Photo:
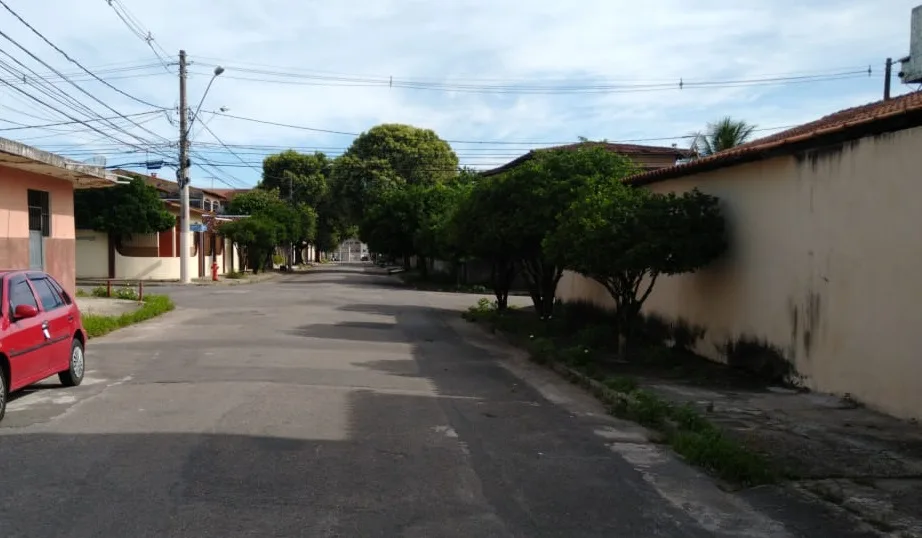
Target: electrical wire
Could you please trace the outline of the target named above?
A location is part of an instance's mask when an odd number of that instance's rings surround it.
[[[151,32],[145,29],[138,19],[129,11],[127,7],[118,0],[106,0],[117,16],[126,26],[135,35],[146,43],[158,60],[160,64],[168,73],[172,74],[169,68],[169,64],[163,57],[171,57],[159,44],[154,38]],[[158,52],[157,47],[163,54],[163,56]]]
[[[37,125],[30,125],[19,123],[17,122],[18,127],[8,128],[0,128],[0,131],[9,131],[27,129],[44,129],[50,127],[78,124],[83,122],[77,121],[67,121],[63,122],[49,123]],[[139,113],[126,114],[123,116],[130,117],[136,117],[154,114],[160,114],[162,110],[154,110],[156,111],[138,112]],[[91,122],[118,119],[122,117],[121,115],[102,118],[84,120],[87,122]],[[3,120],[11,123],[15,123],[8,120]]]
[[[378,87],[470,93],[521,94],[563,94],[628,93],[690,89],[717,88],[797,84],[842,80],[870,76],[872,72],[871,67],[828,73],[818,73],[802,75],[764,76],[742,79],[710,80],[687,80],[676,78],[668,82],[646,83],[617,83],[611,82],[574,85],[571,80],[564,84],[478,84],[438,81],[427,81],[423,79],[404,79],[393,77],[372,77],[357,75],[333,75],[298,73],[241,67],[235,67],[231,64],[223,66],[237,72],[260,75],[264,78],[239,76],[231,74],[224,77],[250,81],[317,86],[348,87]],[[272,80],[264,77],[278,77]],[[214,64],[202,63],[207,66]]]
[[[100,82],[119,93],[133,100],[151,107],[165,109],[168,107],[159,106],[134,96],[114,86],[90,71],[47,38],[26,21],[3,0],[0,0],[0,4],[3,7],[36,35],[62,55],[72,63],[76,65],[89,75]],[[11,42],[11,39],[7,37]]]

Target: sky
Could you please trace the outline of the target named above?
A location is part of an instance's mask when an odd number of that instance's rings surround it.
[[[159,176],[175,179],[179,101],[178,50],[185,49],[189,58],[188,103],[195,110],[218,64],[226,69],[213,82],[192,127],[192,184],[204,188],[242,188],[258,182],[262,158],[285,148],[339,155],[360,132],[382,123],[403,123],[431,129],[450,143],[464,165],[484,169],[498,166],[534,148],[589,139],[688,147],[690,134],[727,115],[757,125],[759,136],[883,97],[884,59],[904,57],[909,51],[911,9],[921,0],[715,0],[583,1],[576,3],[546,0],[326,0],[211,0],[1,0],[56,47],[57,51],[0,4],[0,135],[73,158],[146,171],[146,163],[165,162]],[[894,95],[914,90],[893,77]]]

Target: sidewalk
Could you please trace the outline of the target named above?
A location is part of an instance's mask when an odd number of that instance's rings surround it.
[[[693,404],[716,424],[749,447],[768,455],[791,479],[791,485],[840,506],[881,531],[900,531],[895,536],[922,536],[922,428],[864,408],[850,401],[833,396],[774,388],[762,390],[721,390],[647,378],[639,382],[670,402]]]
[[[539,330],[528,313],[508,313],[503,326],[485,325],[512,345],[529,349],[532,358],[587,389],[612,407],[643,392],[677,410],[689,404],[706,422],[753,453],[764,456],[782,488],[828,505],[852,528],[866,530],[878,536],[901,538],[922,538],[922,426],[873,411],[845,398],[766,385],[749,374],[687,353],[678,354],[659,348],[633,353],[627,361],[600,349],[581,368],[570,353],[581,335],[546,333],[550,338],[534,338]],[[748,496],[765,490],[757,487],[740,491]],[[578,344],[579,357],[588,352],[587,344]],[[648,412],[663,410],[646,406]],[[651,432],[652,439],[662,432]]]
[[[249,273],[242,274],[241,278],[229,278],[225,275],[219,275],[219,281],[212,281],[210,276],[192,279],[191,284],[199,286],[228,285],[238,285],[255,283],[270,280],[284,274],[295,274],[306,271],[302,270],[289,273],[283,273],[274,271],[262,272],[256,275]],[[85,287],[106,286],[107,280],[111,280],[113,288],[126,286],[137,286],[139,282],[143,282],[145,288],[149,287],[170,286],[180,286],[179,279],[162,280],[142,279],[97,279],[77,279],[75,284],[79,287]]]

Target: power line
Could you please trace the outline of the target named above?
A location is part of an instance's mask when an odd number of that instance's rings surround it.
[[[218,63],[200,63],[210,68],[219,65],[239,71],[265,72],[267,74],[279,74],[283,76],[329,76],[334,75],[339,78],[381,81],[389,81],[393,75],[352,74],[336,71],[321,70],[298,67],[273,65],[262,63],[224,60],[219,58],[206,56],[197,56],[204,60],[211,60]],[[867,73],[871,70],[871,65],[865,64],[825,68],[819,70],[815,69],[776,72],[753,75],[757,78],[773,78],[797,76],[801,75],[812,76],[831,75],[845,71]],[[492,78],[474,77],[461,77],[452,79],[453,81],[502,82],[512,83],[527,82],[534,82],[534,79],[519,77]],[[612,82],[620,82],[649,83],[653,82],[672,83],[682,77],[676,76],[662,78],[650,79],[625,78],[607,79]],[[416,82],[445,82],[443,77],[392,77],[400,80]],[[555,82],[572,82],[573,76],[561,76],[559,79],[551,78],[543,79],[544,83]]]
[[[30,94],[15,86],[1,79],[0,78],[0,83],[6,84],[14,90],[37,102],[71,120],[76,123],[79,123],[84,125],[90,129],[108,138],[110,138],[126,146],[140,148],[141,146],[128,142],[126,142],[114,136],[99,129],[83,120],[78,119]]]
[[[118,0],[107,0],[107,4],[111,7],[117,16],[128,28],[132,33],[145,42],[157,58],[160,64],[167,72],[172,74],[169,68],[168,63],[163,56],[169,57],[170,55],[156,41],[150,31],[145,29],[138,19]],[[156,49],[159,48],[160,52]]]
[[[166,109],[167,107],[158,106],[142,99],[136,97],[114,86],[105,80],[99,77],[91,71],[86,68],[53,43],[20,16],[20,15],[10,8],[4,0],[0,0],[0,4],[11,14],[47,44],[53,48],[71,62],[78,66],[89,75],[110,88],[127,97],[138,102],[154,108]],[[58,74],[63,77],[59,72]]]
[[[139,128],[155,136],[165,140],[165,138],[129,118],[65,76],[59,71],[0,30],[0,35],[15,45],[32,58],[60,76],[75,88],[120,117],[127,120]],[[140,102],[146,103],[154,108],[165,109],[136,98],[116,88],[107,82],[102,80],[46,38],[8,6],[4,0],[0,0],[0,4],[33,32],[44,40],[50,46],[76,65],[108,86]],[[142,142],[146,142],[143,138],[123,130],[110,121],[107,122],[118,131],[120,130],[127,134],[136,138]],[[71,97],[65,96],[70,100],[83,106],[90,115],[102,116]],[[26,66],[14,58],[15,63]]]
[[[213,111],[214,114],[238,120],[270,125],[314,132],[352,136],[360,136],[360,133],[349,132],[303,126],[259,119],[251,118]],[[574,140],[564,141],[514,141],[492,140],[460,140],[444,139],[446,143],[469,144],[523,145],[563,145],[578,143]],[[691,138],[695,136],[686,134],[677,136],[627,139],[605,142],[614,143],[621,143],[644,142],[671,140],[681,138]],[[775,130],[789,128],[793,126],[784,126],[782,127],[771,127],[756,129],[756,131]]]
[[[28,129],[44,129],[44,128],[85,123],[81,121],[70,121],[51,123],[36,125],[30,125],[9,121],[11,120],[2,120],[12,123],[17,123],[18,127],[8,128],[0,128],[0,131],[8,131]],[[161,109],[160,110],[151,111],[128,114],[125,114],[124,117],[135,117],[162,113]],[[84,120],[86,122],[104,121],[122,118],[122,115],[101,118]]]
[[[96,116],[106,123],[116,131],[129,135],[142,142],[148,142],[141,137],[126,131],[109,120],[102,120],[102,116],[95,111],[51,83],[39,78],[51,88],[56,91],[63,97],[63,101],[41,86],[36,87],[49,97],[62,104],[66,101],[72,108],[89,116]],[[122,113],[108,105],[65,77],[70,84],[121,117],[156,136],[160,136],[123,115]],[[0,35],[24,51],[35,60],[50,68],[51,66],[23,47],[0,30]],[[19,65],[37,75],[35,71],[7,53],[2,51]],[[17,71],[4,62],[0,61],[0,65],[9,72],[15,75]]]
[[[264,82],[318,86],[349,87],[380,87],[470,93],[537,94],[629,93],[672,90],[796,84],[831,81],[870,76],[871,68],[857,68],[835,72],[780,76],[763,76],[744,79],[709,80],[687,80],[677,77],[668,82],[646,83],[630,83],[605,81],[574,85],[571,80],[564,84],[477,84],[391,77],[373,77],[358,75],[343,75],[313,74],[241,67],[233,67],[234,71],[272,77],[276,79],[229,75],[225,78]]]

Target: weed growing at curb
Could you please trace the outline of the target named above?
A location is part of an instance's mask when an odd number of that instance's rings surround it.
[[[605,376],[599,370],[594,345],[599,346],[610,340],[605,332],[597,327],[586,327],[576,332],[578,344],[569,344],[559,349],[553,336],[546,332],[535,334],[535,328],[518,326],[512,317],[496,310],[495,304],[487,299],[482,299],[461,315],[467,320],[485,325],[494,332],[498,330],[509,334],[513,340],[521,340],[533,361],[548,366],[569,380],[586,388],[607,406],[611,415],[635,422],[663,434],[662,440],[687,461],[728,482],[743,486],[753,486],[777,482],[779,477],[766,459],[728,436],[690,405],[676,405],[641,387],[636,379],[623,376]]]
[[[110,316],[91,314],[86,314],[82,316],[83,325],[88,337],[93,338],[105,335],[115,330],[134,324],[139,323],[163,314],[174,309],[175,305],[169,297],[164,295],[149,295],[144,298],[143,304],[135,311],[115,316]]]

